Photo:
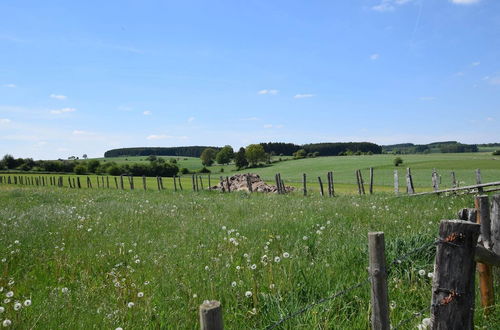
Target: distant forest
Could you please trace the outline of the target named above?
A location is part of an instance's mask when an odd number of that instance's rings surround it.
[[[444,141],[442,142],[437,142],[426,144],[422,144],[418,145],[411,143],[407,143],[390,145],[386,145],[382,147],[384,153],[405,154],[426,153],[436,152],[445,153],[454,153],[477,152],[479,151],[477,144],[463,144],[456,141]],[[494,146],[497,144],[495,143],[484,145],[479,145],[480,146]]]
[[[201,153],[207,148],[212,148],[218,151],[222,148],[217,147],[201,146],[185,146],[181,147],[142,147],[122,148],[109,150],[104,153],[104,157],[108,158],[110,157],[133,156],[148,156],[152,155],[159,156],[173,156],[196,157],[200,157]]]
[[[267,143],[260,143],[263,147],[266,153],[273,155],[278,155],[291,156],[300,149],[304,149],[308,153],[316,153],[322,156],[333,156],[342,155],[346,153],[367,153],[378,154],[382,153],[382,147],[376,144],[368,142],[349,142],[327,143],[319,143],[300,145],[291,143],[275,142],[269,142]],[[199,157],[205,148],[212,148],[218,151],[222,148],[217,147],[197,146],[186,146],[184,147],[146,147],[124,148],[110,150],[105,152],[104,157],[137,156],[148,156],[152,155],[159,156],[172,156]]]

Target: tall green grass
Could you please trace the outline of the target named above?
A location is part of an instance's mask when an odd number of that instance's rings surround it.
[[[433,240],[437,234],[439,219],[454,218],[458,209],[472,206],[472,196],[399,198],[386,194],[324,198],[318,196],[246,194],[240,193],[130,191],[0,186],[0,232],[1,270],[0,287],[15,294],[9,303],[0,303],[6,309],[0,319],[10,319],[16,328],[47,328],[70,329],[108,328],[141,329],[145,328],[192,329],[197,327],[197,308],[206,298],[222,301],[226,328],[231,329],[262,329],[297,309],[367,278],[367,232],[385,231],[388,260]],[[392,323],[396,324],[430,304],[431,278],[418,275],[418,271],[433,272],[433,252],[430,248],[392,267],[389,281]],[[316,307],[284,323],[283,329],[367,329],[369,322],[369,286],[364,286],[343,296]],[[477,325],[491,328],[500,327],[500,319],[494,314],[487,321],[478,310],[476,317]],[[13,302],[31,299],[32,305],[15,312]],[[425,315],[411,320],[409,328],[414,328]]]

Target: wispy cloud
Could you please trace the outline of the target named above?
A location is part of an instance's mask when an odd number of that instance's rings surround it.
[[[279,129],[284,127],[284,125],[280,124],[275,125],[271,124],[265,124],[263,127],[267,129],[274,128],[275,128]]]
[[[11,123],[11,120],[6,118],[0,118],[0,124],[7,124]]]
[[[78,109],[72,108],[63,108],[61,109],[55,110],[51,110],[50,113],[56,115],[67,113],[75,112]]]
[[[1,86],[8,88],[16,88],[17,86],[17,85],[10,83],[8,84],[4,84]]]
[[[67,99],[67,96],[59,94],[50,94],[50,98],[54,99],[63,100]]]
[[[193,116],[192,116],[188,118],[187,121],[188,123],[192,123],[196,118]]]
[[[88,131],[82,130],[74,130],[72,133],[73,135],[82,136],[96,135],[96,133]]]
[[[480,62],[478,61],[474,62],[470,65],[475,66],[479,66],[480,64]]]
[[[261,95],[274,95],[278,94],[279,91],[275,89],[266,89],[258,91],[258,94]]]
[[[451,0],[452,3],[462,5],[468,5],[478,3],[481,1],[479,0]]]
[[[385,12],[394,11],[397,7],[413,1],[414,0],[381,0],[378,4],[371,7],[373,11],[374,10],[380,12]]]
[[[256,121],[260,119],[257,117],[246,117],[248,118],[243,118],[240,120],[245,121]]]
[[[373,60],[378,60],[380,56],[378,53],[373,53],[375,54],[370,55],[370,59]]]
[[[152,115],[152,112],[148,110],[147,110],[143,112],[143,115],[149,116],[147,115]]]
[[[310,98],[316,96],[313,94],[297,94],[293,97],[296,99]]]

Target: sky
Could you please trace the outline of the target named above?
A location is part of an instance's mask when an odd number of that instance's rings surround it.
[[[101,157],[106,150],[123,147],[199,145],[221,146],[229,144],[236,148],[253,143],[274,141],[298,143],[366,141],[382,144],[403,143],[427,143],[446,140],[474,143],[500,142],[500,0],[365,0],[333,1],[297,0],[71,1],[42,1],[2,0],[0,4],[0,157],[5,154],[36,159],[52,159],[78,156]]]

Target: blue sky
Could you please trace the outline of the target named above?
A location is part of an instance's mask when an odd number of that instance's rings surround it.
[[[44,1],[3,0],[0,4],[0,156],[8,152],[17,157],[50,158],[87,155],[97,157],[110,148],[138,146],[231,145],[235,148],[257,142],[278,141],[300,143],[350,141],[369,141],[382,144],[409,142],[426,143],[443,140],[456,140],[466,143],[500,142],[500,0],[414,0],[274,1],[270,0],[184,1]]]

